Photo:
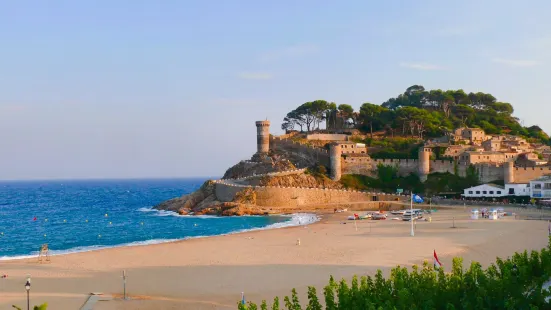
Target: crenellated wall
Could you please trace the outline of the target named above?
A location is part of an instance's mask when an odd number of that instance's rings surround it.
[[[316,161],[320,164],[325,166],[329,166],[330,164],[329,154],[328,150],[322,148],[310,146],[289,140],[272,139],[270,146],[271,149],[275,150],[279,150],[296,153],[297,154],[303,154],[317,160]]]
[[[519,167],[515,167],[514,170],[514,179],[515,183],[527,183],[531,180],[538,178],[542,176],[551,174],[551,167],[547,166],[543,167],[525,167],[527,168]]]
[[[381,201],[399,201],[406,200],[407,196],[403,196],[373,192],[365,192],[353,190],[339,189],[313,188],[288,187],[270,186],[250,186],[233,183],[228,180],[217,180],[215,187],[215,193],[218,200],[224,202],[228,202],[232,201],[236,194],[243,189],[250,187],[254,189],[256,193],[256,206],[266,207],[294,208],[304,206],[312,206],[334,204],[342,204],[358,202]]]

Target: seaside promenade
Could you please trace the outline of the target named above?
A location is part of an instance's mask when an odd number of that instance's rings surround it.
[[[52,257],[50,264],[39,264],[36,259],[0,261],[0,273],[7,274],[8,278],[0,279],[0,309],[11,309],[11,304],[26,305],[24,283],[27,274],[32,275],[31,305],[47,302],[52,310],[80,309],[92,291],[114,294],[115,300],[97,302],[92,309],[235,309],[243,291],[247,300],[259,301],[289,294],[293,286],[303,298],[308,285],[323,287],[331,274],[338,279],[357,275],[373,274],[378,269],[389,270],[397,265],[408,266],[432,259],[432,252],[436,250],[445,268],[450,268],[452,257],[460,255],[468,265],[473,259],[485,265],[495,261],[496,256],[505,257],[512,255],[515,251],[538,250],[546,246],[548,223],[544,221],[528,221],[522,219],[542,212],[534,209],[517,209],[521,219],[509,217],[498,220],[469,220],[470,208],[440,209],[431,215],[431,221],[419,221],[416,225],[416,236],[410,237],[409,222],[391,220],[392,214],[387,221],[357,221],[357,230],[354,224],[346,219],[352,212],[321,214],[320,222],[310,225],[188,240],[178,242],[143,246],[115,248]],[[122,294],[122,270],[128,271],[127,290],[131,300],[124,301],[116,298]]]

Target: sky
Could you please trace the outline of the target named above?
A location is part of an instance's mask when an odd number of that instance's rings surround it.
[[[145,178],[219,176],[230,166],[251,156],[256,150],[256,120],[272,120],[271,133],[281,133],[280,124],[286,113],[304,102],[320,99],[349,104],[357,109],[363,102],[380,103],[401,93],[409,86],[419,84],[428,89],[459,89],[492,93],[499,101],[513,103],[516,115],[526,126],[537,124],[549,133],[551,129],[551,105],[547,96],[551,79],[551,0],[493,1],[376,1],[282,0],[278,1],[236,0],[217,1],[171,0],[24,1],[0,1],[0,179]]]

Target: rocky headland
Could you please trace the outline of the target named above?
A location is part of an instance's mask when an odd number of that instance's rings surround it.
[[[256,194],[255,187],[286,187],[342,189],[342,185],[338,182],[334,182],[325,175],[324,167],[305,169],[298,170],[297,166],[302,167],[312,164],[314,160],[307,157],[288,153],[278,153],[270,152],[270,154],[259,155],[255,154],[250,160],[242,161],[228,169],[221,180],[208,180],[195,192],[165,201],[155,206],[155,209],[171,211],[184,215],[215,215],[224,216],[247,215],[263,215],[283,212],[276,206],[262,207],[256,205]],[[225,201],[216,195],[216,186],[219,182],[225,184],[239,188],[231,201]]]

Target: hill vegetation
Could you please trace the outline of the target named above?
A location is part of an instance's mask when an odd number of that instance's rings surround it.
[[[336,114],[345,121],[343,126],[347,128],[355,128],[369,134],[373,139],[373,133],[377,131],[384,131],[390,137],[400,136],[422,139],[446,135],[456,128],[465,126],[482,128],[487,134],[510,134],[524,137],[533,142],[550,143],[550,137],[538,126],[523,127],[518,118],[513,116],[514,109],[510,103],[498,101],[492,94],[480,92],[468,93],[461,89],[457,90],[426,90],[422,85],[413,85],[395,98],[391,98],[379,105],[366,102],[356,112],[351,105],[318,100],[306,102],[287,114],[283,121],[282,129],[289,130],[311,131],[320,129],[320,124],[325,123],[327,127],[338,127]]]

